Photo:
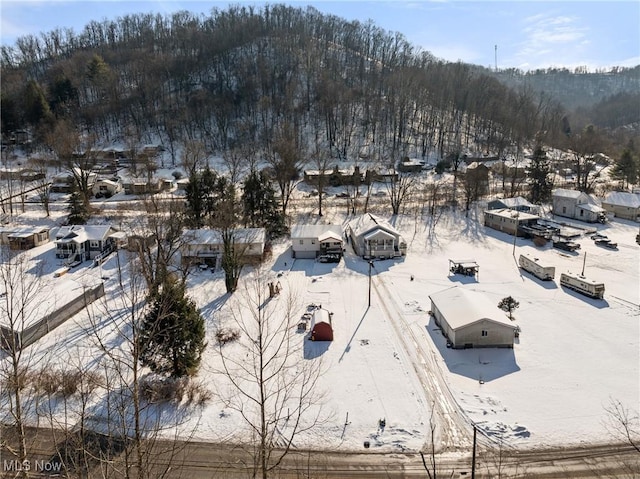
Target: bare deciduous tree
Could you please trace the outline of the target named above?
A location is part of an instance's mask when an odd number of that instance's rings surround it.
[[[243,352],[231,351],[220,343],[219,350],[222,367],[219,372],[231,386],[230,394],[223,399],[228,407],[240,413],[252,435],[254,466],[254,477],[271,478],[291,448],[296,436],[316,426],[322,418],[321,398],[316,387],[321,370],[320,360],[303,360],[302,338],[295,334],[295,314],[300,306],[295,295],[288,291],[271,300],[267,292],[267,282],[264,272],[258,271],[244,282],[243,296],[232,308],[233,325],[242,333],[239,342]]]

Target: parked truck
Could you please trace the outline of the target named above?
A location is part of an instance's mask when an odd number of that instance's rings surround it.
[[[549,280],[553,280],[555,275],[555,267],[547,265],[541,263],[538,258],[531,257],[530,255],[521,254],[519,258],[519,266],[524,270],[530,273],[540,279],[545,281]]]
[[[561,273],[560,280],[561,285],[568,288],[590,297],[598,299],[603,299],[604,295],[605,287],[604,283],[589,279],[583,275],[569,272],[565,273]]]

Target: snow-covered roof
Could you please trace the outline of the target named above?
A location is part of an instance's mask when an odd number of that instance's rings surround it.
[[[480,293],[462,288],[463,287],[455,286],[428,296],[443,316],[450,327],[454,330],[467,326],[482,320],[487,320],[507,326],[514,327],[511,323],[502,317],[505,315],[498,309],[497,305],[492,303],[486,296]]]
[[[536,219],[540,217],[536,215],[520,211],[515,211],[511,209],[507,208],[500,208],[502,209],[486,210],[485,214],[493,215],[501,217],[510,218],[516,218],[520,221]]]
[[[604,203],[620,206],[624,206],[634,208],[640,208],[640,194],[637,194],[625,192],[610,192],[606,197]]]
[[[318,236],[318,240],[319,242],[323,242],[329,240],[342,241],[342,236],[341,234],[334,231],[327,231]]]
[[[69,226],[61,226],[56,235],[56,242],[71,242],[82,243],[88,240],[104,240],[113,229],[111,225],[73,225]]]
[[[292,226],[291,235],[291,239],[310,238],[315,238],[320,239],[321,236],[331,231],[341,239],[342,229],[343,228],[339,225],[297,224]]]
[[[563,197],[572,198],[576,199],[580,197],[585,194],[582,192],[577,190],[561,189],[556,189],[552,191],[553,196],[559,197]]]
[[[521,196],[518,196],[510,198],[504,198],[496,201],[500,202],[508,208],[513,208],[519,206],[534,206],[528,200]]]
[[[584,203],[586,204],[581,204],[577,205],[577,207],[583,210],[584,210],[596,213],[600,213],[604,211],[601,207],[596,204],[590,203]]]
[[[390,223],[375,215],[368,212],[349,222],[349,226],[356,236],[364,235],[375,229],[382,229],[398,237],[401,235]]]
[[[184,231],[183,237],[188,244],[222,244],[223,242],[222,236],[220,230],[210,229],[193,229]],[[264,243],[266,236],[265,228],[239,228],[234,231],[234,239],[235,243]]]

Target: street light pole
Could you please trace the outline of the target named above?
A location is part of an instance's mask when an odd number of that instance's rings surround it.
[[[368,299],[368,307],[370,307],[371,303],[371,270],[373,265],[373,261],[369,260],[369,280]]]

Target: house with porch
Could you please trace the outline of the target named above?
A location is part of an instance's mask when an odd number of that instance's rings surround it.
[[[348,223],[346,231],[355,253],[360,256],[366,259],[373,258],[378,258],[382,259],[405,256],[407,246],[405,240],[398,231],[388,222],[377,216],[370,213],[365,213]]]
[[[556,215],[588,222],[606,222],[605,211],[593,196],[583,192],[575,190],[561,189],[557,189],[552,191],[552,213]]]
[[[338,225],[299,224],[292,226],[291,233],[292,254],[293,258],[302,259],[313,259],[324,254],[342,254],[344,242],[343,240],[342,227]]]
[[[90,260],[103,256],[116,249],[118,231],[112,225],[71,225],[69,226],[62,226],[56,233],[54,242],[56,246],[56,257],[68,260],[69,262]]]

